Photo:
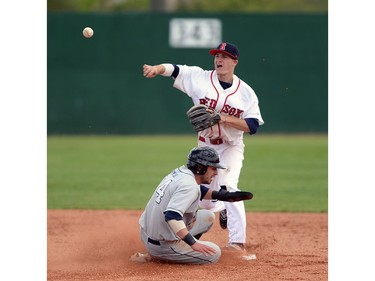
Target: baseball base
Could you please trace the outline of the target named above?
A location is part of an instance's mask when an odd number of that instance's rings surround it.
[[[256,255],[254,254],[248,254],[250,255],[246,255],[242,256],[243,259],[248,261],[251,260],[256,260]]]
[[[147,253],[144,254],[137,252],[132,255],[131,254],[130,260],[134,262],[142,263],[149,262],[151,259],[150,255]]]

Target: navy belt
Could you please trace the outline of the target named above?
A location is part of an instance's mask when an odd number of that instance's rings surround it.
[[[152,238],[148,238],[148,242],[154,245],[156,245],[160,246],[161,245],[159,241],[151,239]]]

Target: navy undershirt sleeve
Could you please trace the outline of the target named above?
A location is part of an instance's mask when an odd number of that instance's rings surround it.
[[[172,77],[176,79],[176,77],[177,77],[179,73],[179,69],[178,65],[174,64],[173,63],[174,69],[174,70],[171,76]]]
[[[200,185],[201,192],[201,196],[200,200],[202,200],[207,193],[209,189],[210,188],[205,187],[207,186]]]
[[[183,219],[181,215],[179,213],[172,211],[166,211],[165,213],[164,211],[165,221],[173,220],[171,219],[177,220],[181,220]]]
[[[259,123],[257,119],[253,118],[246,118],[245,120],[248,126],[250,131],[249,134],[251,135],[256,133],[259,126]]]

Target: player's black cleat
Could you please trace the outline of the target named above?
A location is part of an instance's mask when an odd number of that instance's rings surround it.
[[[222,229],[226,229],[227,227],[227,212],[225,208],[224,210],[220,211],[219,215],[219,219],[220,225]]]

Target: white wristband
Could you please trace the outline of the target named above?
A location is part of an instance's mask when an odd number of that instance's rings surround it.
[[[168,63],[163,63],[165,64],[161,64],[165,67],[165,69],[164,73],[160,74],[163,76],[171,76],[174,70],[174,66],[172,64]]]

